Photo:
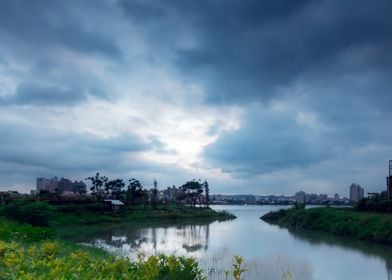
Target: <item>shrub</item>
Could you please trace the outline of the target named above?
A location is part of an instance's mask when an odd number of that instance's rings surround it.
[[[109,257],[104,259],[96,257],[84,251],[78,250],[61,254],[58,249],[60,244],[53,242],[46,242],[30,246],[26,248],[17,243],[6,243],[0,240],[0,278],[5,279],[130,279],[139,280],[168,279],[199,280],[204,279],[200,268],[195,260],[196,259],[172,256],[152,256],[146,259],[140,259],[136,262],[132,262],[128,259]]]
[[[15,220],[21,223],[27,223],[36,226],[48,226],[53,217],[54,217],[55,209],[46,202],[36,202],[24,199],[16,200],[5,206],[2,211],[3,215],[13,220]]]

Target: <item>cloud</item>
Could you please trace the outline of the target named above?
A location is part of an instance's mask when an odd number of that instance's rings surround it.
[[[120,6],[131,21],[138,25],[158,51],[163,48],[158,45],[165,41],[164,46],[172,52],[171,58],[181,74],[191,81],[198,81],[204,85],[207,93],[206,100],[214,104],[227,103],[240,103],[258,101],[264,102],[287,93],[281,89],[290,87],[299,79],[313,78],[334,80],[337,75],[374,71],[382,73],[390,73],[391,60],[388,54],[392,41],[391,31],[388,27],[392,22],[388,12],[392,5],[389,1],[381,0],[374,4],[363,1],[348,1],[343,4],[338,1],[305,1],[248,1],[245,5],[236,1],[227,1],[223,3],[214,1],[167,1],[159,4],[142,1],[119,1]],[[137,21],[138,18],[147,19],[147,24]],[[178,31],[173,38],[173,28]]]
[[[110,34],[102,34],[99,30],[90,24],[88,19],[80,13],[85,9],[89,9],[93,12],[93,7],[86,3],[76,2],[49,1],[43,0],[33,2],[21,0],[11,1],[7,0],[0,3],[0,34],[12,42],[2,42],[9,43],[17,41],[19,47],[49,50],[57,46],[62,46],[78,52],[88,53],[97,53],[115,59],[121,59],[122,53]],[[90,20],[96,19],[96,13],[90,13]],[[102,8],[103,1],[97,2],[96,5]]]
[[[54,128],[45,128],[44,126],[32,127],[21,124],[7,123],[3,123],[0,127],[2,137],[0,141],[0,161],[25,166],[25,168],[32,166],[40,167],[49,171],[83,172],[96,170],[119,171],[123,172],[132,165],[137,166],[131,163],[135,153],[148,149],[148,145],[134,135],[130,134],[126,134],[116,137],[104,138],[85,133],[71,133]]]
[[[80,90],[75,89],[71,90],[67,89],[63,89],[56,87],[45,86],[41,87],[36,85],[23,84],[18,86],[17,90],[15,95],[3,97],[0,101],[0,104],[33,105],[60,105],[67,106],[74,105],[78,103],[87,99],[87,93]]]
[[[283,109],[274,109],[268,108],[256,107],[248,112],[239,129],[223,132],[215,142],[207,146],[204,153],[207,159],[212,161],[217,167],[221,167],[224,172],[231,173],[236,176],[249,176],[270,173],[274,171],[294,168],[305,167],[327,159],[335,153],[332,149],[333,143],[328,142],[329,139],[325,139],[328,133],[313,123],[302,122],[295,113],[290,112]]]
[[[392,60],[389,53],[392,46],[392,19],[389,14],[392,4],[389,0],[365,1],[310,0],[246,1],[194,1],[180,0],[158,1],[33,1],[5,0],[0,3],[0,131],[4,136],[0,141],[0,173],[9,174],[9,181],[18,181],[18,169],[32,178],[39,175],[52,176],[57,172],[74,178],[99,169],[124,177],[133,169],[148,181],[158,173],[165,183],[186,181],[193,177],[205,177],[215,184],[217,192],[259,192],[262,184],[264,190],[290,192],[299,188],[336,190],[356,177],[369,184],[379,185],[380,172],[374,171],[373,166],[381,167],[390,152],[391,133],[388,129],[391,116]],[[323,170],[334,173],[333,177],[323,174]],[[358,163],[372,157],[371,163]],[[282,170],[288,175],[282,179]]]

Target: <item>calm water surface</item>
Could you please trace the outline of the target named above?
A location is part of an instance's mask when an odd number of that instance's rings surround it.
[[[64,231],[67,238],[90,245],[103,248],[117,255],[135,258],[139,253],[150,254],[163,253],[190,256],[196,257],[210,279],[224,279],[224,270],[230,267],[233,255],[239,255],[245,258],[248,271],[245,275],[246,279],[286,279],[290,279],[289,274],[294,279],[356,279],[377,280],[392,279],[392,247],[307,232],[291,232],[286,229],[263,222],[259,217],[265,213],[282,208],[282,206],[213,206],[219,210],[228,210],[236,215],[237,219],[225,222],[207,222],[164,224],[160,223],[132,225],[128,224],[93,227],[82,227],[77,231],[68,232]]]

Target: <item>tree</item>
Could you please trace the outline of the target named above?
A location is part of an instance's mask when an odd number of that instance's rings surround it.
[[[105,190],[106,192],[110,192],[111,196],[117,199],[120,199],[123,192],[123,188],[125,187],[125,184],[122,179],[116,179],[114,180],[113,180],[106,182],[105,186]]]
[[[158,191],[157,186],[158,184],[156,179],[154,177],[154,179],[153,183],[154,187],[152,195],[152,202],[155,207],[158,201]]]
[[[180,196],[180,199],[185,199],[187,203],[191,205],[192,206],[196,206],[196,205],[198,201],[200,205],[201,203],[201,196],[203,192],[203,184],[200,183],[200,180],[196,181],[194,178],[191,182],[190,180],[180,187],[182,191],[182,196]]]
[[[209,207],[210,202],[209,189],[209,185],[207,181],[205,180],[204,184],[205,198],[205,206],[208,207]]]
[[[95,176],[86,178],[85,180],[90,180],[92,184],[92,185],[90,188],[92,195],[94,195],[98,200],[102,200],[107,196],[108,192],[106,186],[108,179],[106,176],[100,176],[100,174],[98,171]]]
[[[126,203],[129,205],[134,205],[137,200],[138,199],[142,199],[144,195],[144,191],[142,186],[140,182],[134,178],[133,178],[129,180],[129,183],[127,188],[126,197]]]

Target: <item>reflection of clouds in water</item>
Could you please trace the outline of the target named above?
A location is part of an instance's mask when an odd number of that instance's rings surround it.
[[[135,230],[130,234],[122,236],[118,236],[114,235],[105,239],[97,238],[92,242],[94,246],[104,249],[114,254],[134,259],[141,253],[145,255],[150,255],[162,253],[189,256],[200,258],[202,257],[204,251],[208,250],[209,228],[209,224],[204,225],[190,225],[165,228],[156,227],[139,229]]]
[[[245,279],[283,279],[283,273],[289,271],[293,275],[293,279],[322,279],[351,279],[354,272],[356,280],[379,279],[392,279],[391,264],[385,262],[392,259],[392,251],[386,246],[338,238],[328,235],[324,237],[316,234],[295,233],[263,222],[258,218],[267,211],[276,210],[277,207],[266,206],[251,207],[245,206],[242,211],[234,212],[238,218],[229,222],[198,223],[190,225],[181,223],[146,225],[125,224],[105,227],[97,227],[96,231],[83,236],[83,241],[90,240],[90,244],[97,243],[97,247],[102,247],[116,255],[136,258],[139,252],[144,252],[146,256],[161,253],[196,257],[207,275],[210,275],[209,279],[225,279],[224,270],[230,269],[233,255],[243,256],[248,267]]]

